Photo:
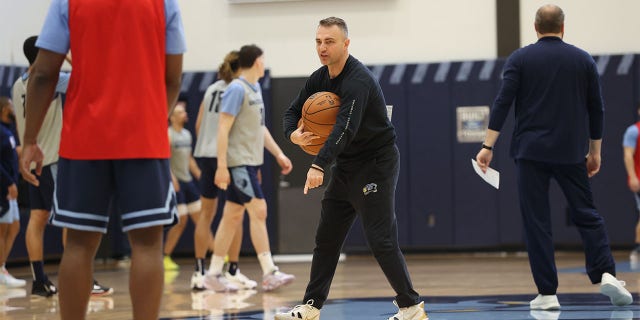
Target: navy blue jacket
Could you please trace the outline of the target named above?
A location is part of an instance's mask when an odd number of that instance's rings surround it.
[[[559,37],[543,37],[535,43],[517,50],[509,56],[503,71],[503,84],[493,105],[488,128],[499,132],[514,101],[516,122],[511,143],[510,154],[514,158],[561,164],[574,164],[583,161],[588,151],[589,139],[601,139],[603,134],[604,108],[601,92],[599,77],[594,59],[585,51],[564,42]]]

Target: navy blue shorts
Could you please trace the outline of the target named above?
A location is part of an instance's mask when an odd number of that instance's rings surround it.
[[[252,198],[265,199],[258,180],[257,173],[259,169],[259,166],[240,166],[238,167],[228,168],[231,176],[231,183],[227,190],[226,201],[231,201],[242,205],[251,201]]]
[[[201,209],[200,193],[194,180],[187,182],[179,181],[180,189],[176,194],[177,198],[177,209],[179,217],[188,214],[201,212]]]
[[[72,160],[60,158],[58,164],[53,211],[51,222],[54,225],[73,229],[106,233],[109,218],[108,214],[109,203],[113,198],[116,211],[121,215],[123,231],[161,225],[171,225],[177,222],[176,198],[171,179],[168,159],[85,160]]]
[[[201,170],[201,176],[199,181],[199,185],[200,191],[202,196],[209,199],[216,199],[219,195],[219,189],[214,183],[215,174],[217,167],[217,158],[198,158],[196,159]]]
[[[200,191],[193,180],[188,182],[179,181],[180,190],[176,193],[177,197],[177,204],[188,204],[196,202],[200,200]]]
[[[42,210],[51,211],[52,207],[54,191],[54,176],[57,169],[57,164],[51,164],[43,167],[41,176],[36,176],[39,182],[39,186],[35,186],[32,184],[28,183],[29,205],[31,210]],[[35,175],[35,170],[30,171]]]
[[[176,192],[176,196],[178,197],[178,204],[187,204],[196,202],[200,200],[200,191],[196,185],[195,181],[192,180],[187,182],[177,180],[180,185],[180,191]]]

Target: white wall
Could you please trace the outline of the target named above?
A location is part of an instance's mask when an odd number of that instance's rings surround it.
[[[496,58],[495,0],[306,0],[302,1],[246,4],[231,4],[226,0],[180,0],[188,44],[188,52],[185,56],[185,71],[214,70],[227,52],[253,42],[265,50],[267,64],[274,77],[304,76],[319,66],[315,51],[315,30],[319,19],[334,15],[344,18],[349,24],[351,41],[350,52],[365,63],[425,62]],[[640,30],[640,20],[636,17],[640,9],[640,0],[556,0],[566,13],[566,40],[595,54],[640,52],[640,42],[636,33]],[[49,2],[45,0],[0,0],[0,20],[3,26],[0,36],[0,64],[27,65],[22,53],[22,42],[28,36],[39,33]],[[521,37],[523,45],[534,42],[533,20],[536,9],[549,1],[521,0]]]
[[[23,54],[22,47],[23,41],[28,37],[39,33],[48,8],[49,1],[43,0],[0,0],[0,64],[13,65],[27,65],[28,63]]]
[[[562,8],[565,14],[565,33],[564,40],[581,48],[595,55],[602,54],[640,53],[640,42],[639,38],[640,24],[638,17],[640,10],[640,0],[615,0],[611,1],[599,0],[520,0],[521,42],[525,45],[536,41],[536,34],[533,26],[536,12],[539,7],[548,3],[554,3]]]
[[[230,4],[225,0],[189,0],[181,2],[185,23],[189,48],[185,63],[185,69],[208,69],[217,65],[225,53],[244,44],[254,43],[265,49],[266,61],[274,76],[306,75],[319,66],[315,50],[315,33],[318,21],[323,18],[334,15],[346,20],[350,31],[351,45],[350,52],[365,63],[386,63],[490,58],[496,56],[495,21],[495,0],[335,0],[245,4]]]
[[[180,0],[189,52],[185,56],[185,70],[214,70],[227,52],[244,44],[255,43],[264,49],[267,65],[271,70],[273,76],[296,76],[305,75],[320,66],[315,51],[315,30],[320,19],[334,15],[346,19],[350,30],[351,44],[350,52],[365,63],[385,63],[477,59],[491,58],[496,55],[495,24],[495,0],[307,0],[303,1],[248,4],[231,4],[226,0]],[[11,25],[12,29],[4,29],[0,35],[0,64],[26,64],[21,51],[22,41],[28,36],[39,33],[49,1],[39,0],[0,0],[0,17],[5,25]]]

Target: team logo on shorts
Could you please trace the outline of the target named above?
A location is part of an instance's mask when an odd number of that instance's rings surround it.
[[[368,195],[368,194],[377,192],[377,184],[373,183],[369,183],[363,187],[363,191],[364,195]]]

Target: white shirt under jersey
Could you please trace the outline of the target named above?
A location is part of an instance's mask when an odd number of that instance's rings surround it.
[[[195,146],[194,157],[199,158],[217,158],[217,135],[219,118],[219,114],[222,94],[229,85],[223,80],[219,80],[207,88],[203,100],[203,109],[201,123]]]
[[[44,155],[43,164],[45,166],[58,162],[58,155],[62,125],[62,94],[66,93],[70,76],[68,72],[61,72],[59,78],[55,93],[45,117],[40,131],[37,137],[38,144],[42,150]],[[29,76],[26,72],[19,78],[15,82],[12,89],[12,99],[14,103],[18,133],[20,141],[24,141],[26,111],[25,107],[26,93]],[[31,169],[35,168],[35,163],[33,163]]]

